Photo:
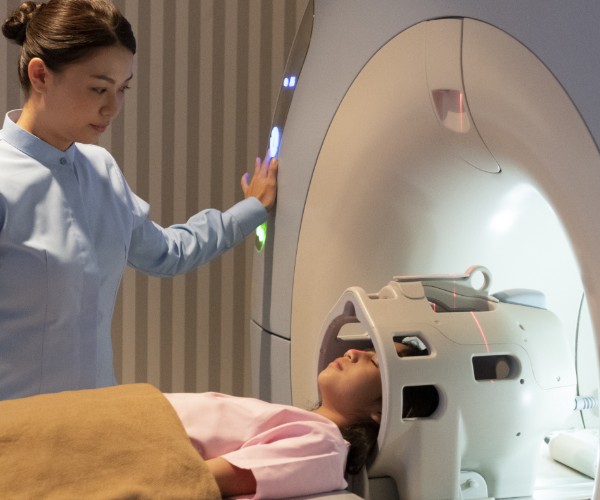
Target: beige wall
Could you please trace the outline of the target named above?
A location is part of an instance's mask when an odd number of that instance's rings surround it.
[[[137,67],[124,109],[102,141],[115,156],[135,192],[151,204],[153,218],[164,226],[185,220],[196,211],[209,207],[226,209],[242,197],[239,179],[266,147],[270,123],[288,51],[308,0],[115,0],[134,27],[138,43]],[[118,298],[113,323],[116,375],[121,382],[151,382],[165,391],[196,391],[215,390],[237,394],[247,393],[247,353],[250,302],[249,291],[253,246],[250,240],[199,270],[174,279],[157,279],[127,270]],[[3,111],[19,107],[20,99],[16,73],[17,47],[8,44],[3,37],[0,43],[0,66],[6,69],[0,76],[0,107]],[[0,0],[0,12],[7,12],[18,5],[21,0]]]

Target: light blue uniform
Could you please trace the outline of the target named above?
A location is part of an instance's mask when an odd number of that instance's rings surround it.
[[[66,151],[60,151],[20,128],[16,123],[20,111],[12,111],[6,117],[0,135],[0,399],[16,398],[40,393],[107,386],[115,383],[110,329],[116,294],[126,264],[152,275],[169,276],[184,273],[222,253],[240,242],[266,219],[266,210],[256,198],[248,198],[225,212],[209,209],[196,214],[184,224],[163,228],[148,219],[149,205],[132,193],[113,157],[102,147],[75,143]]]

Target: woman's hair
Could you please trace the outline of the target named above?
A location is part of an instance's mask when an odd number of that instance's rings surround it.
[[[130,24],[110,0],[50,0],[46,3],[37,3],[33,1],[27,1],[21,4],[3,24],[2,29],[4,36],[22,46],[18,71],[22,89],[28,96],[31,86],[28,74],[28,67],[30,60],[37,57],[43,60],[47,67],[54,72],[59,72],[66,66],[78,60],[88,57],[96,49],[120,44],[135,54],[136,50],[136,41]]]

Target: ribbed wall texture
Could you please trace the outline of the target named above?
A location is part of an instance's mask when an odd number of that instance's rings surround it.
[[[135,30],[138,43],[137,65],[123,111],[101,142],[116,158],[135,192],[150,203],[152,218],[164,226],[183,221],[198,210],[210,207],[225,209],[241,199],[240,176],[253,167],[255,157],[264,153],[287,54],[308,0],[116,0]],[[214,390],[236,394],[247,394],[247,381],[252,240],[192,273],[172,279],[151,278],[128,269],[116,305],[113,326],[116,374],[123,383],[148,381],[168,392]],[[6,69],[0,76],[0,108],[4,111],[19,107],[21,100],[16,72],[18,48],[2,39],[0,43],[0,66]],[[17,7],[21,0],[0,0],[0,12],[5,13]]]

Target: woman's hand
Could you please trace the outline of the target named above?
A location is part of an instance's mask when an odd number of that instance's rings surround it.
[[[241,183],[245,198],[253,196],[257,198],[263,205],[267,211],[271,210],[275,204],[277,192],[277,181],[278,159],[266,156],[264,160],[257,158],[256,160],[254,173],[250,182],[248,172],[242,176]]]

